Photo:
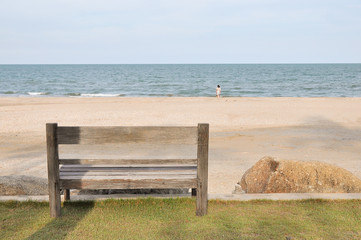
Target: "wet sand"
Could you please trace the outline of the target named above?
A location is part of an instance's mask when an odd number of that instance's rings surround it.
[[[286,159],[327,162],[345,168],[361,179],[361,98],[198,98],[73,98],[21,97],[19,98],[0,98],[0,176],[15,175],[26,175],[47,178],[46,165],[45,124],[49,122],[56,122],[60,125],[104,126],[109,125],[129,126],[148,125],[191,126],[201,122],[210,123],[209,182],[209,194],[229,194],[244,172],[265,155]],[[194,149],[182,148],[172,148],[167,150],[167,155],[182,153],[191,154]],[[155,153],[142,148],[137,154],[150,155]],[[99,155],[104,154],[107,150],[94,148],[92,152]]]

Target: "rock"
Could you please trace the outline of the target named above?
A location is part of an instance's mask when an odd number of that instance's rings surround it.
[[[10,176],[0,176],[0,196],[13,195],[48,195],[47,179],[40,178],[36,177],[19,175],[14,175]]]
[[[264,157],[255,164],[252,168],[248,169],[242,177],[241,181],[237,183],[234,193],[357,193],[361,192],[361,180],[348,171],[336,166],[319,162],[312,162],[285,160],[276,160],[271,157]]]

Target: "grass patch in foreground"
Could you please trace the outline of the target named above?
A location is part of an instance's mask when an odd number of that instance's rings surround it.
[[[361,239],[361,200],[318,200],[274,201],[263,200],[251,201],[209,201],[208,215],[201,217],[195,216],[195,199],[185,198],[161,199],[147,198],[147,199],[91,201],[85,202],[66,202],[62,208],[63,217],[56,219],[50,219],[48,202],[18,202],[14,201],[0,202],[0,239],[285,239],[289,236],[293,239]]]

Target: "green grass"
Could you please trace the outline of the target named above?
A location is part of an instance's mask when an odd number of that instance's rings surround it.
[[[150,199],[122,200],[111,200],[91,202],[66,202],[62,208],[63,217],[56,219],[49,218],[48,202],[0,202],[0,239],[140,239],[285,239],[289,237],[293,239],[361,239],[361,200],[339,200],[335,201],[325,200],[275,201],[209,201],[208,215],[201,217],[195,216],[195,199],[186,198],[176,199]]]

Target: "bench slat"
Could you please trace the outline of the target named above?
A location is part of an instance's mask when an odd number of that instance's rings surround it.
[[[198,169],[194,166],[183,166],[155,167],[146,167],[124,166],[115,166],[109,167],[89,166],[67,165],[63,166],[61,166],[60,171],[61,172],[88,172],[95,171],[102,172],[106,171],[109,172],[113,171],[124,172],[133,172],[146,171],[150,172],[165,171],[181,171],[194,170]]]
[[[134,180],[138,180],[163,179],[196,179],[196,177],[193,173],[192,175],[149,175],[145,176],[141,175],[128,175],[120,176],[122,175],[112,176],[60,176],[60,180],[73,179],[78,179],[87,180],[85,179],[94,180],[100,180],[109,179],[107,180],[115,179]]]
[[[144,176],[155,175],[173,175],[171,176],[178,175],[195,175],[196,177],[196,170],[188,170],[186,171],[182,171],[168,172],[170,171],[164,172],[143,172],[139,171],[135,172],[108,172],[110,171],[96,172],[92,171],[88,172],[60,172],[60,176],[121,176],[140,175]]]
[[[71,180],[60,180],[60,188],[63,189],[143,189],[156,188],[160,189],[169,188],[197,188],[197,179],[146,179],[140,180],[118,179],[95,180],[87,179],[73,179]]]
[[[197,159],[59,159],[59,164],[74,165],[81,164],[98,165],[145,165],[149,164],[158,165],[173,165],[177,164],[182,165],[180,164],[192,165],[196,166],[197,162]]]
[[[155,127],[150,127],[58,127],[57,131],[58,135],[58,144],[94,144],[117,143],[144,143],[165,144],[169,143],[176,144],[197,144],[198,131],[197,127]]]

